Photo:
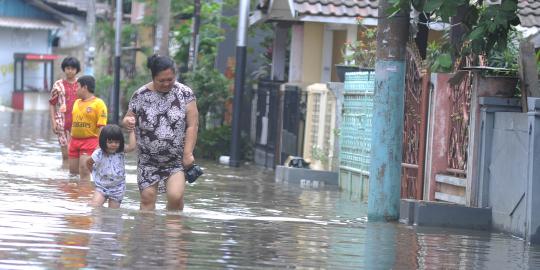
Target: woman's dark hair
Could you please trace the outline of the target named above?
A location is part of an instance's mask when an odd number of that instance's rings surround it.
[[[62,61],[61,65],[62,71],[65,71],[66,66],[67,67],[71,67],[76,69],[78,74],[80,71],[80,64],[79,60],[74,57],[67,57]]]
[[[86,76],[82,76],[77,79],[77,82],[80,83],[81,87],[86,86],[87,86],[87,89],[92,93],[94,93],[95,87],[95,81],[94,77],[89,75],[84,75]]]
[[[99,138],[99,145],[102,151],[106,152],[107,148],[107,140],[119,141],[120,143],[117,153],[120,153],[124,151],[124,137],[122,131],[122,130],[118,125],[112,124],[108,124],[101,130]]]
[[[175,71],[176,73],[176,67],[174,62],[170,57],[166,56],[160,56],[156,54],[155,54],[147,58],[147,67],[149,68],[151,72],[152,78],[155,78],[159,72],[169,69],[172,69],[174,73]]]

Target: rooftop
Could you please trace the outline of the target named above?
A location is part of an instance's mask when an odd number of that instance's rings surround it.
[[[377,17],[378,0],[294,0],[294,7],[299,16],[306,15],[332,16],[341,17],[354,17],[373,18]]]
[[[519,0],[518,5],[518,15],[521,22],[521,26],[528,27],[540,27],[540,0]]]

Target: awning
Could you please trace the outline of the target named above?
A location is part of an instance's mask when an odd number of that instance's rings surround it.
[[[62,24],[56,21],[48,20],[43,20],[26,18],[10,17],[0,17],[0,27],[12,28],[25,29],[35,29],[52,30],[57,29],[62,27]]]

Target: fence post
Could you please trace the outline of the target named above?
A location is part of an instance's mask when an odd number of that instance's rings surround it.
[[[528,242],[537,244],[540,243],[540,161],[540,98],[528,98],[528,106],[529,110],[528,115],[529,141],[527,188],[527,219],[526,238]]]

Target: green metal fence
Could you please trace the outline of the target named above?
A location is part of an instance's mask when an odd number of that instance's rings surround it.
[[[371,142],[372,113],[374,84],[374,71],[363,71],[361,72],[350,72],[345,75],[342,117],[340,129],[340,185],[342,189],[348,190],[354,195],[363,199],[367,199],[370,160]]]

